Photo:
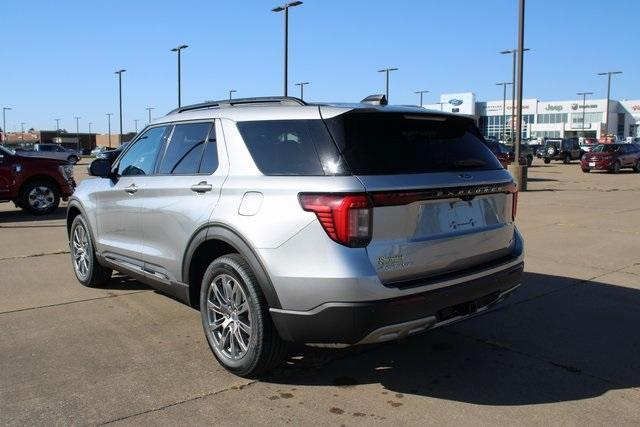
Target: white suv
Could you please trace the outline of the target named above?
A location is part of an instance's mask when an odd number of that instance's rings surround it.
[[[78,280],[86,286],[104,286],[115,269],[199,308],[207,340],[219,363],[240,376],[254,376],[276,365],[285,356],[286,342],[322,344],[365,344],[397,339],[469,316],[503,299],[519,286],[523,269],[523,241],[515,225],[517,191],[511,177],[485,145],[474,123],[468,118],[420,108],[387,106],[384,97],[369,98],[358,104],[308,104],[296,98],[275,97],[213,102],[183,107],[149,125],[113,162],[102,158],[94,161],[89,172],[98,178],[82,181],[71,200],[68,211],[68,227],[73,267]]]

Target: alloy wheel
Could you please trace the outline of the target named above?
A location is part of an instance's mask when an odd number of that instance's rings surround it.
[[[207,332],[210,336],[217,350],[224,356],[232,360],[238,360],[246,355],[253,332],[252,325],[252,317],[245,292],[236,279],[226,273],[215,276],[209,287],[207,294]]]
[[[53,191],[51,188],[44,186],[35,186],[28,194],[28,202],[31,207],[35,210],[40,211],[45,211],[51,207],[55,202],[55,196]]]
[[[89,241],[86,230],[83,225],[77,225],[73,232],[71,249],[72,251],[74,268],[79,277],[84,280],[88,277],[90,264],[90,255],[91,257]]]

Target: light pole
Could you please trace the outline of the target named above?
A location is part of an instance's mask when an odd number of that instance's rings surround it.
[[[145,109],[147,110],[148,114],[148,123],[150,123],[152,119],[151,112],[151,111],[156,108],[153,107],[146,107]]]
[[[440,105],[440,111],[443,111],[443,105],[446,103],[442,102],[437,102],[435,103]]]
[[[119,141],[121,141],[123,132],[122,124],[123,126],[122,109],[122,74],[127,70],[123,69],[118,70],[114,73],[118,75],[119,87],[119,137]]]
[[[6,129],[6,111],[9,111],[13,109],[10,107],[3,107],[3,124],[2,129],[3,135],[2,142],[5,142],[7,130]]]
[[[289,8],[301,5],[304,2],[300,1],[294,1],[283,4],[285,5],[278,6],[272,9],[273,12],[280,12],[284,11],[284,96],[288,96],[288,20]]]
[[[611,80],[611,76],[617,74],[622,74],[622,72],[620,71],[610,71],[606,72],[599,73],[597,74],[601,76],[606,75],[608,76],[607,92],[606,115],[605,121],[606,123],[606,133],[608,136],[609,132],[609,114],[610,96]]]
[[[589,95],[593,95],[593,93],[591,92],[579,92],[576,94],[583,97],[582,110],[582,135],[584,138],[585,130],[585,113],[586,107],[585,109],[586,103],[586,96]]]
[[[512,54],[512,91],[511,114],[511,133],[512,141],[514,136],[515,108],[516,73],[516,65],[517,59],[516,57],[517,49],[513,49],[509,50],[505,50],[498,53],[501,54]],[[529,51],[529,48],[524,48],[523,51]]]
[[[136,135],[138,132],[138,124],[139,120],[138,119],[134,119],[135,131]]]
[[[514,153],[515,160],[513,164],[509,165],[508,168],[514,178],[519,191],[527,191],[527,168],[519,165],[522,131],[522,112],[523,90],[523,64],[524,42],[525,10],[525,0],[519,0],[518,28],[517,63],[516,93],[517,101],[516,107],[517,111],[515,118],[516,122],[515,130],[516,134],[515,136]]]
[[[24,128],[25,122],[22,122],[20,123],[21,127],[21,139],[24,144]]]
[[[414,94],[418,94],[419,96],[419,106],[422,106],[423,104],[423,94],[428,93],[430,92],[427,90],[418,90],[420,91],[415,91]]]
[[[229,101],[233,100],[232,99],[233,93],[235,93],[238,91],[234,89],[230,90],[229,91]]]
[[[189,46],[184,44],[171,49],[172,52],[177,52],[177,78],[178,98],[178,108],[182,107],[181,106],[181,50],[185,49]]]
[[[77,117],[77,116],[73,118],[76,120],[76,131],[77,151],[81,150],[80,149],[79,130],[79,121],[80,117]]]
[[[502,117],[502,140],[506,142],[506,88],[507,86],[513,84],[510,82],[499,82],[501,83],[496,83],[497,86],[503,86],[503,96]],[[511,136],[512,136],[513,139],[513,133]]]
[[[311,82],[297,82],[299,83],[295,83],[295,85],[300,87],[300,99],[303,100],[304,100],[304,86],[309,84]]]
[[[106,114],[108,121],[108,138],[109,148],[113,147],[112,146],[111,135],[111,116],[114,114],[112,113],[106,113]]]
[[[60,134],[59,129],[60,131],[59,123],[61,119],[57,118],[55,119],[56,123],[56,133],[58,138]]]
[[[386,77],[386,88],[385,92],[387,100],[387,104],[389,101],[389,73],[392,71],[396,71],[399,69],[397,68],[388,68],[384,69],[378,70],[378,72],[385,73]]]
[[[91,133],[92,122],[88,122],[88,126],[89,142],[89,148],[92,149],[93,147]]]

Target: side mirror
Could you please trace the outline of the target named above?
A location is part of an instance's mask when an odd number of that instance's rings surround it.
[[[112,176],[111,168],[112,166],[111,162],[107,159],[96,159],[90,164],[89,169],[89,175],[98,177],[107,178],[111,178]]]

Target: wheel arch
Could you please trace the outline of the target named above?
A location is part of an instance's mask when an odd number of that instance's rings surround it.
[[[36,181],[45,181],[50,184],[52,184],[59,193],[61,192],[61,188],[59,184],[55,179],[48,175],[44,174],[37,174],[31,176],[22,182],[18,193],[19,197],[22,197],[25,187],[30,184]]]
[[[237,253],[245,259],[252,269],[270,308],[281,308],[277,294],[268,274],[261,260],[242,235],[227,225],[221,224],[209,224],[196,231],[190,240],[183,258],[182,277],[182,282],[188,285],[189,305],[195,308],[199,308],[199,297],[202,278],[210,262],[222,255],[230,253]]]

